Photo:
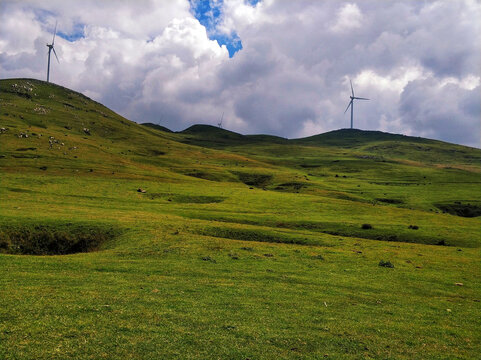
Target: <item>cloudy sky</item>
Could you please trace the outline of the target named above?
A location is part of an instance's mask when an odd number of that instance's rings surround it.
[[[81,92],[134,121],[159,123],[173,130],[181,130],[194,123],[217,124],[224,111],[224,128],[247,134],[265,133],[294,138],[349,127],[350,113],[343,114],[349,101],[351,78],[357,96],[371,98],[355,103],[354,126],[361,129],[385,131],[432,138],[481,147],[481,2],[477,0],[398,1],[368,0],[349,1],[283,0],[135,0],[0,0],[0,78],[28,77],[46,80],[47,52],[46,42],[51,42],[53,29],[58,20],[58,33],[54,44],[61,63],[53,59],[50,81]]]

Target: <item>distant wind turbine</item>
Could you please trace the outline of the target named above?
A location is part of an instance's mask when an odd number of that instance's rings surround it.
[[[50,44],[47,43],[48,51],[48,59],[47,78],[47,82],[49,82],[50,64],[50,58],[52,50],[58,62],[59,62],[59,60],[54,48],[54,44],[57,26],[57,22],[56,22],[52,43]]]
[[[219,124],[218,122],[218,127],[221,128],[222,128],[222,124],[224,113],[223,111]]]
[[[370,100],[366,98],[356,97],[355,97],[353,88],[351,79],[350,82],[352,94],[352,96],[350,96],[350,100],[351,99],[344,113],[345,114],[349,108],[350,106],[351,108],[351,119],[350,128],[353,129],[353,108],[354,100]]]

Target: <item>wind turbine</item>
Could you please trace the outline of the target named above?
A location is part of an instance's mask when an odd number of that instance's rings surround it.
[[[351,79],[350,82],[352,94],[350,97],[351,100],[350,101],[344,113],[345,114],[349,108],[350,106],[351,108],[351,121],[350,128],[353,129],[353,108],[354,100],[368,100],[370,99],[359,97],[355,97],[353,88]]]
[[[50,58],[52,50],[58,62],[59,62],[59,60],[54,48],[55,35],[56,35],[57,22],[56,22],[52,43],[50,44],[47,43],[48,51],[48,59],[47,78],[47,82],[49,82],[50,63]]]
[[[218,122],[218,127],[221,128],[222,128],[222,124],[224,113],[223,111],[219,124]]]

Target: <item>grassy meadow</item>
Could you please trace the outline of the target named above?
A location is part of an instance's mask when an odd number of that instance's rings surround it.
[[[245,136],[209,126],[198,125],[179,133],[131,122],[85,96],[53,84],[27,79],[0,80],[0,359],[448,359],[476,359],[481,351],[481,150],[432,140],[357,130],[341,130],[304,139],[289,140],[270,136]]]

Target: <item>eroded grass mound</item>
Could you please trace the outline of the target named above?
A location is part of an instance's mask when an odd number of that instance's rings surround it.
[[[269,185],[271,181],[273,176],[269,174],[248,173],[240,172],[232,172],[236,175],[237,175],[240,181],[247,185],[257,187],[263,187]]]
[[[14,254],[37,255],[61,255],[93,251],[97,250],[100,246],[104,242],[112,239],[120,234],[120,230],[111,226],[104,225],[80,224],[64,223],[66,224],[0,224],[0,252]]]
[[[204,204],[215,203],[219,203],[224,201],[227,197],[218,196],[196,195],[173,194],[171,193],[151,193],[146,195],[152,200],[159,199],[175,202],[173,203],[187,203],[185,204],[193,203]]]
[[[202,235],[215,237],[235,240],[250,241],[274,243],[281,243],[305,245],[320,245],[320,241],[313,241],[305,237],[271,231],[263,229],[246,229],[222,227],[207,227],[197,232]]]
[[[453,215],[464,217],[476,217],[481,216],[481,205],[477,204],[464,204],[459,201],[452,203],[439,203],[434,205],[444,212]]]

